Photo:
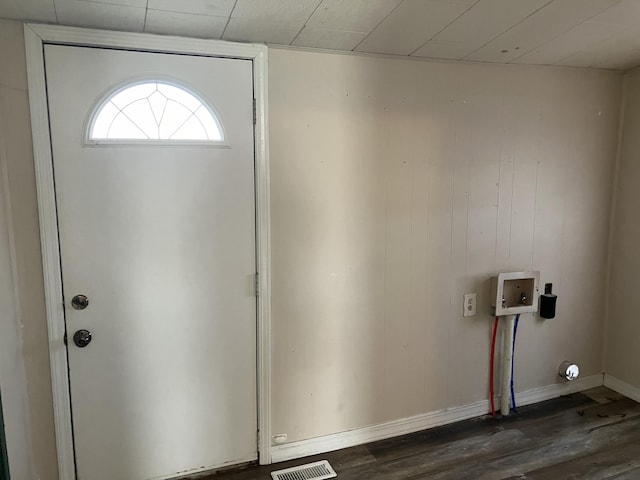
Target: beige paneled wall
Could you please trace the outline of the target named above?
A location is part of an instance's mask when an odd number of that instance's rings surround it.
[[[15,275],[12,280],[17,289],[15,310],[17,317],[13,319],[3,315],[1,322],[17,322],[19,344],[4,345],[12,339],[3,335],[0,339],[1,358],[8,351],[16,350],[16,361],[11,371],[14,376],[26,371],[26,390],[29,398],[25,398],[24,414],[30,421],[30,431],[19,432],[32,442],[33,451],[12,452],[13,445],[9,444],[10,466],[17,461],[27,460],[32,473],[15,476],[15,480],[54,480],[58,478],[49,365],[49,358],[40,248],[36,192],[29,109],[22,23],[0,19],[0,136],[3,141],[0,156],[7,182],[0,185],[8,201],[7,210],[0,211],[0,223],[7,228],[13,240],[14,248]],[[0,282],[4,283],[12,278],[11,264],[3,261],[0,265]],[[15,422],[22,413],[17,406],[5,412],[5,418]],[[4,388],[3,384],[3,397],[7,398]],[[8,185],[8,195],[4,185]]]
[[[11,474],[12,478],[25,479],[33,478],[32,457],[28,410],[28,401],[22,349],[23,345],[16,290],[15,264],[13,258],[14,247],[10,228],[11,219],[6,171],[5,128],[3,116],[0,114],[0,391],[2,398],[2,409],[4,413],[4,430],[6,434]],[[4,98],[7,92],[11,91],[10,81],[0,75],[0,98]],[[0,29],[4,26],[0,20]]]
[[[640,350],[637,343],[640,338],[640,323],[633,301],[638,295],[638,288],[640,284],[640,223],[638,213],[640,201],[640,69],[636,68],[626,75],[625,90],[624,116],[616,192],[611,262],[611,274],[609,302],[609,313],[607,326],[606,365],[607,374],[636,388],[640,389]]]
[[[273,320],[273,434],[286,433],[291,442],[487,399],[491,318],[489,314],[488,279],[498,271],[540,269],[542,282],[552,282],[559,297],[557,318],[546,321],[526,316],[521,319],[516,354],[516,390],[522,391],[557,383],[557,367],[565,358],[578,362],[585,377],[603,372],[604,299],[608,233],[621,89],[621,74],[611,72],[531,67],[435,63],[271,49],[269,87],[271,157]],[[478,316],[462,318],[464,292],[478,292]]]

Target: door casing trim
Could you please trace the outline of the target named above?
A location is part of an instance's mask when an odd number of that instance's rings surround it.
[[[24,27],[28,82],[37,190],[47,318],[58,464],[60,480],[76,480],[67,358],[64,339],[65,329],[63,297],[51,148],[43,52],[45,44],[57,44],[114,48],[163,53],[175,53],[246,59],[253,61],[254,98],[256,102],[255,149],[256,228],[256,260],[258,272],[257,326],[258,458],[260,464],[271,464],[271,337],[270,224],[267,89],[267,46],[255,44],[238,44],[229,42],[147,34],[108,31],[62,26],[25,23]]]

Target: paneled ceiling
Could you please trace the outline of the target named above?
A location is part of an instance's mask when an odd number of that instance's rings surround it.
[[[426,58],[503,63],[558,65],[626,70],[640,64],[640,0],[0,0],[0,17],[57,24],[260,43]]]

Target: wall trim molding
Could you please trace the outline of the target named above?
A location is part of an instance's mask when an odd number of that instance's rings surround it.
[[[348,50],[349,51],[291,45],[268,44],[270,49],[275,50],[284,50],[304,52],[358,57],[391,60],[404,60],[414,62],[457,65],[478,65],[487,66],[488,62],[476,60],[462,60],[439,58],[422,57],[392,54],[376,53]],[[539,68],[549,70],[553,69],[558,70],[574,71],[578,69],[583,70],[607,72],[614,72],[627,73],[615,69],[600,67],[587,67],[563,65],[526,65],[526,66]],[[488,63],[496,68],[512,68],[522,67],[524,64],[508,63]]]
[[[59,477],[65,480],[76,480],[67,358],[64,340],[65,328],[63,297],[52,164],[43,51],[45,44],[57,44],[117,48],[160,53],[174,53],[246,59],[253,61],[253,94],[256,101],[256,123],[254,132],[255,152],[256,226],[256,245],[259,295],[257,301],[257,362],[258,454],[261,465],[271,463],[271,328],[270,306],[271,292],[270,269],[270,198],[267,109],[267,49],[265,45],[245,44],[170,36],[97,30],[83,28],[25,23],[24,28],[28,86],[32,128],[44,277],[53,398]]]
[[[271,450],[273,462],[279,462],[327,452],[403,435],[484,415],[490,411],[490,404],[488,399],[465,405],[435,411],[411,417],[380,424],[281,445],[274,445]],[[560,396],[585,390],[603,385],[603,374],[599,374],[581,378],[574,381],[554,384],[529,390],[516,394],[517,405],[523,406],[555,398]],[[499,404],[500,396],[496,396],[496,404]]]
[[[627,383],[609,374],[604,374],[604,386],[613,390],[620,394],[638,402],[640,402],[640,388]]]

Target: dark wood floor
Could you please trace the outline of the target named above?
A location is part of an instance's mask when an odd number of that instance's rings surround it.
[[[517,413],[503,419],[483,417],[396,438],[307,458],[264,467],[252,467],[205,477],[208,480],[237,480],[270,479],[271,471],[322,459],[329,460],[341,480],[416,480],[420,479],[483,480],[511,479],[528,480],[599,480],[612,479],[621,480],[640,479],[640,404],[602,387],[588,391],[520,408]]]

